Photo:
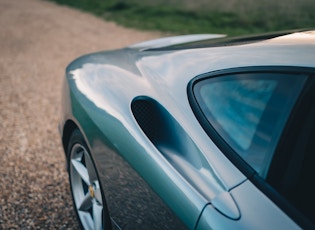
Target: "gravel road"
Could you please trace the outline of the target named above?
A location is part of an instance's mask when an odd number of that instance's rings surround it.
[[[137,42],[153,38],[160,37],[158,33],[141,32],[120,27],[110,22],[105,22],[92,16],[66,7],[58,6],[50,2],[35,0],[0,0],[0,164],[0,229],[74,229],[78,228],[71,200],[67,174],[65,170],[65,160],[60,141],[57,127],[59,114],[60,96],[63,73],[66,65],[75,58],[83,54],[101,50],[116,49]]]

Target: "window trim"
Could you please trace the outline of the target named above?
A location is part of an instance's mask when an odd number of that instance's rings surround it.
[[[199,82],[206,79],[234,74],[264,73],[279,74],[303,74],[309,76],[307,77],[315,76],[315,69],[310,67],[279,66],[253,66],[249,67],[240,67],[215,71],[202,74],[195,77],[190,81],[187,87],[187,92],[189,103],[195,116],[209,137],[220,150],[252,183],[268,197],[299,225],[306,228],[313,227],[315,226],[307,219],[281,195],[270,185],[266,181],[260,177],[256,171],[229,146],[211,125],[204,115],[195,97],[193,90],[194,86]],[[293,105],[292,110],[295,110],[296,105]],[[298,96],[297,101],[299,101],[300,96]],[[281,133],[280,138],[283,137]],[[276,147],[277,150],[278,143]],[[290,115],[288,119],[290,119]]]

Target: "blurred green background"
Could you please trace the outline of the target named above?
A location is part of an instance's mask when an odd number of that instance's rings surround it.
[[[124,26],[145,30],[156,30],[172,34],[209,33],[222,33],[230,35],[239,35],[270,32],[274,31],[307,28],[315,28],[315,0],[226,0],[145,0],[147,1],[139,0],[50,0],[60,4],[67,5],[85,11],[92,13],[107,20],[114,21]]]

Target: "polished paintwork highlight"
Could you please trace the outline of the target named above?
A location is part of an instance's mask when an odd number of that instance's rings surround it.
[[[78,58],[67,67],[63,95],[63,107],[60,128],[66,149],[68,134],[77,126],[84,136],[89,147],[100,178],[100,183],[105,195],[109,211],[114,224],[124,229],[165,229],[173,229],[186,228],[190,229],[225,228],[241,229],[249,227],[255,229],[260,227],[271,228],[295,229],[299,227],[261,192],[231,163],[205,133],[192,112],[187,96],[187,86],[190,80],[199,75],[218,70],[249,66],[300,66],[315,67],[315,32],[306,32],[293,34],[249,44],[221,47],[159,51],[143,50],[174,43],[165,41],[144,43],[119,50],[95,53]],[[163,118],[161,133],[172,133],[169,137],[174,142],[152,141],[138,122],[131,105],[142,100],[155,108]],[[148,114],[147,122],[154,122]],[[255,212],[260,218],[253,217]],[[266,210],[273,211],[266,215]]]

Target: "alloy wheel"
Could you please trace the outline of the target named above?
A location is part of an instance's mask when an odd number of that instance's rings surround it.
[[[103,221],[103,203],[101,190],[99,181],[96,172],[95,168],[89,153],[83,145],[77,143],[73,145],[72,149],[71,149],[69,166],[70,180],[74,203],[77,212],[84,229],[96,229],[94,230],[103,229],[104,224]]]

